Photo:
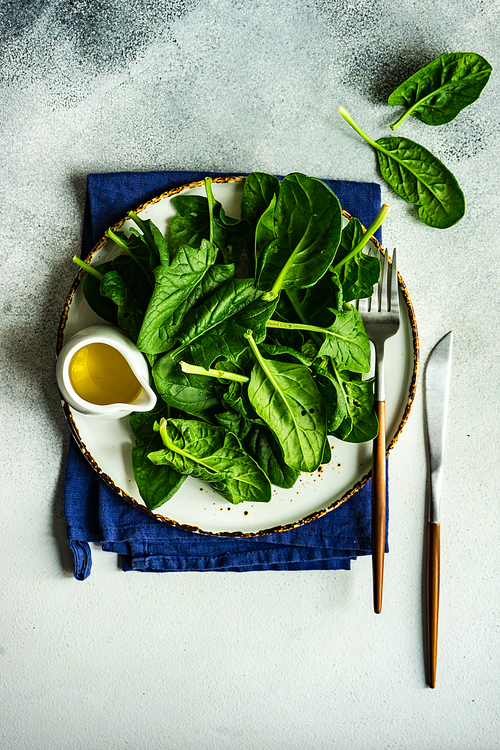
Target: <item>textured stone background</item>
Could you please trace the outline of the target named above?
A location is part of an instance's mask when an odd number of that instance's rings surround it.
[[[498,219],[499,211],[499,2],[440,0],[263,0],[77,1],[1,2],[0,7],[1,160],[1,338],[2,564],[2,747],[13,749],[241,749],[414,748],[490,750],[499,746],[498,505],[499,467]],[[388,135],[396,112],[384,103],[392,88],[442,52],[476,51],[491,61],[495,72],[480,99],[446,126],[434,129],[409,118],[403,133],[427,146],[451,168],[466,193],[467,216],[449,231],[433,230],[419,223],[414,210],[383,185],[383,198],[394,207],[384,227],[385,244],[398,247],[399,265],[417,310],[423,361],[436,341],[451,328],[456,334],[443,503],[443,578],[438,685],[434,692],[425,687],[422,656],[421,573],[425,469],[421,393],[391,461],[391,553],[387,556],[384,611],[378,618],[371,613],[371,561],[359,560],[348,573],[177,574],[150,576],[119,573],[115,560],[95,550],[93,575],[82,585],[73,580],[61,512],[63,463],[68,439],[54,379],[55,338],[62,304],[75,272],[70,260],[79,245],[88,172],[177,168],[244,172],[256,169],[279,173],[301,171],[320,177],[379,181],[373,152],[335,112],[340,104],[375,138]]]

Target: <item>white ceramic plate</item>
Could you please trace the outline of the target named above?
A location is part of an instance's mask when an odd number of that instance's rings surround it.
[[[297,526],[332,510],[348,498],[369,479],[371,468],[371,443],[355,445],[331,438],[332,461],[312,474],[302,474],[293,489],[273,488],[272,500],[268,503],[231,505],[201,481],[188,477],[176,495],[154,514],[147,509],[137,489],[131,466],[131,451],[134,440],[127,417],[117,420],[102,420],[79,414],[63,402],[68,421],[79,446],[91,464],[107,483],[128,501],[162,521],[202,533],[242,536],[267,533]],[[386,343],[386,403],[388,452],[393,447],[407,419],[414,398],[419,352],[416,321],[408,291],[399,277],[402,320],[399,332]],[[83,296],[80,283],[83,272],[79,272],[68,295],[59,328],[58,351],[70,337],[83,328],[103,321],[88,306]],[[165,233],[175,212],[170,198],[180,192],[205,195],[203,181],[168,192],[137,209],[142,218],[149,218]],[[244,178],[214,179],[212,190],[229,215],[238,217]],[[118,255],[117,245],[103,238],[86,260],[96,265]],[[131,222],[124,220],[116,226],[126,230]]]

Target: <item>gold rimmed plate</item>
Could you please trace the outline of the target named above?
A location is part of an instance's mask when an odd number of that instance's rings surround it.
[[[142,500],[133,476],[131,458],[134,437],[129,427],[127,417],[116,420],[100,420],[77,413],[64,401],[63,407],[75,440],[91,465],[110,486],[127,501],[163,522],[200,533],[228,536],[251,536],[289,529],[308,522],[332,510],[351,497],[368,481],[371,471],[371,444],[350,444],[330,437],[332,461],[311,474],[302,474],[294,487],[288,490],[274,487],[271,502],[264,503],[232,505],[221,497],[208,485],[191,477],[187,479],[173,498],[155,512],[150,511]],[[386,383],[387,451],[391,450],[399,437],[408,418],[415,394],[419,356],[419,347],[416,320],[410,297],[402,278],[398,274],[402,313],[400,331],[386,343]],[[105,322],[92,311],[84,299],[81,287],[82,271],[77,276],[66,298],[58,333],[58,352],[71,336],[86,327]],[[169,222],[176,213],[171,198],[179,194],[205,195],[204,182],[200,181],[174,189],[150,201],[137,209],[142,219],[151,219],[163,233],[168,233]],[[213,179],[213,192],[230,216],[238,217],[245,177]],[[119,253],[117,245],[103,237],[86,259],[92,266],[110,260]],[[124,219],[113,228],[127,230],[131,223],[129,219]],[[352,217],[344,211],[344,223]]]

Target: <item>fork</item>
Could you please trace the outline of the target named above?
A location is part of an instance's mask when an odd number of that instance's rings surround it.
[[[379,432],[373,442],[372,477],[372,559],[373,581],[373,600],[375,613],[380,613],[382,608],[383,577],[384,567],[386,516],[386,426],[385,403],[385,378],[384,359],[385,341],[397,333],[400,323],[398,278],[396,260],[396,250],[394,249],[391,263],[387,251],[376,251],[372,254],[379,256],[381,267],[379,282],[375,285],[372,297],[359,300],[358,306],[367,334],[375,349],[375,409],[379,423]]]

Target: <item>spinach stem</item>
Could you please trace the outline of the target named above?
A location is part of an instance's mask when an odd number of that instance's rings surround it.
[[[209,240],[211,244],[214,244],[214,206],[215,202],[212,190],[211,183],[212,182],[210,177],[205,177],[205,187],[207,196],[209,212],[209,227],[210,229]]]
[[[373,235],[382,224],[386,218],[390,211],[390,206],[384,203],[381,208],[376,218],[363,235],[363,236],[353,249],[336,264],[332,266],[330,270],[334,272],[338,271],[341,267],[358,254],[362,249],[366,245]]]
[[[180,361],[179,363],[183,372],[191,374],[214,377],[243,383],[249,382],[249,378],[246,376],[226,371],[220,369],[210,368],[206,369],[202,367],[188,363],[184,361]]]
[[[250,346],[256,358],[258,363],[273,386],[275,390],[280,391],[274,379],[272,374],[269,370],[259,350],[255,341],[251,330],[247,330],[243,337],[248,340]]]
[[[166,448],[202,466],[212,473],[217,474],[213,469],[199,458],[192,455],[183,449],[177,446],[169,437],[167,431],[167,420],[163,417],[160,421],[159,430],[162,440]]]
[[[285,290],[287,296],[295,311],[301,322],[305,325],[308,325],[305,317],[296,298],[296,291],[295,293],[291,290]],[[322,343],[321,339],[312,331],[312,338],[317,346],[320,347]]]
[[[133,211],[129,211],[127,214],[128,217],[132,219],[145,235],[146,232],[146,226],[142,219]]]
[[[103,275],[89,264],[79,258],[75,255],[72,260],[77,265],[88,273],[96,278],[100,281],[103,279]]]
[[[413,107],[409,109],[396,121],[396,122],[390,125],[391,130],[393,130],[393,131],[402,124],[411,113],[413,108]]]
[[[337,111],[339,112],[342,116],[361,137],[376,149],[380,151],[380,146],[363,131],[354,121],[347,111],[343,107],[339,107]]]

